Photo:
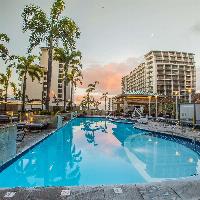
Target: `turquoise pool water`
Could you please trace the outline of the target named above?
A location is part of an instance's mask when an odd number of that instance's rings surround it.
[[[73,120],[66,126],[56,132],[16,161],[11,165],[0,173],[0,187],[24,187],[47,186],[97,185],[100,184],[118,184],[143,183],[190,176],[199,173],[200,169],[200,160],[198,154],[186,146],[171,140],[155,136],[136,129],[130,124],[117,123],[108,121],[103,118],[79,118]]]

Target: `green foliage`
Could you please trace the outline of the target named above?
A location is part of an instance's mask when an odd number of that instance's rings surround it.
[[[99,83],[100,82],[96,81],[93,83],[89,84],[87,89],[86,90],[86,96],[84,96],[82,101],[81,101],[80,105],[84,111],[87,107],[88,111],[90,108],[90,106],[92,106],[96,107],[98,105],[94,103],[96,102],[95,100],[91,95],[91,93],[95,91],[97,83],[98,85]]]
[[[35,5],[32,4],[25,7],[22,14],[23,22],[23,32],[30,31],[30,35],[29,40],[30,44],[29,49],[29,53],[35,47],[39,45],[43,42],[47,42],[48,46],[49,46],[51,42],[53,47],[57,46],[57,45],[60,39],[63,43],[63,44],[73,48],[75,47],[75,41],[80,35],[79,29],[74,21],[67,17],[62,17],[61,15],[64,10],[65,6],[65,2],[62,0],[55,0],[51,8],[50,16],[47,16],[45,12],[39,7]]]
[[[104,93],[103,92],[101,99],[103,99],[105,102],[105,112],[106,110],[106,103],[108,96],[107,97],[108,93],[108,92]]]
[[[4,59],[2,60],[7,60],[8,58],[8,54],[9,54],[8,50],[5,45],[4,43],[8,43],[10,40],[8,36],[6,34],[0,33],[0,58]]]
[[[72,109],[72,105],[73,87],[77,88],[76,87],[78,82],[82,84],[81,79],[82,79],[81,68],[82,70],[81,57],[82,59],[81,53],[80,51],[70,50],[66,48],[55,48],[54,53],[54,59],[58,61],[64,65],[63,77],[64,85],[64,108],[66,111],[66,87],[69,82],[71,82],[71,93],[70,106]]]
[[[65,0],[55,0],[51,8],[50,14],[48,17],[46,14],[40,7],[33,5],[26,6],[22,14],[23,22],[23,32],[29,31],[30,35],[29,39],[30,45],[28,51],[31,52],[33,48],[44,42],[46,43],[49,50],[48,54],[49,58],[48,62],[47,85],[47,93],[48,95],[46,99],[46,106],[49,110],[50,90],[51,85],[52,63],[52,56],[53,48],[57,47],[60,42],[67,49],[71,49],[71,50],[75,49],[76,39],[78,39],[80,35],[79,29],[75,22],[71,19],[67,17],[63,17],[62,14],[65,8]]]
[[[3,91],[4,95],[3,93],[4,99],[4,101],[7,102],[8,94],[8,89],[11,84],[14,84],[11,82],[10,81],[12,75],[12,71],[11,67],[7,67],[6,72],[5,74],[1,73],[0,74],[0,84],[3,88]],[[5,111],[6,109],[6,103],[5,105]]]
[[[41,112],[40,110],[40,115],[51,115],[51,112],[50,112],[46,110],[42,110]]]
[[[16,84],[17,83],[11,82],[10,86],[11,86],[13,93],[14,97],[16,100],[20,100],[22,96],[21,89],[18,88]]]
[[[26,110],[25,109],[26,90],[26,87],[27,75],[31,77],[33,82],[36,78],[39,82],[43,75],[44,71],[40,66],[34,63],[35,61],[38,57],[33,55],[29,55],[26,57],[24,56],[18,57],[18,62],[16,66],[17,70],[17,71],[19,74],[20,79],[23,83],[23,88],[21,96],[22,96],[22,111]]]
[[[29,55],[26,57],[24,56],[18,57],[18,62],[16,66],[18,67],[16,67],[17,69],[18,74],[19,72],[19,76],[21,79],[25,79],[23,78],[28,74],[32,79],[33,82],[36,78],[39,82],[42,76],[43,76],[44,70],[43,68],[38,65],[34,63],[35,61],[38,57],[34,55]]]

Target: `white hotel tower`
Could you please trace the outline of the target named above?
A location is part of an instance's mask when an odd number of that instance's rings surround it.
[[[145,61],[137,67],[131,71],[129,75],[122,77],[122,91],[123,93],[135,91],[140,91],[151,92],[167,96],[173,96],[178,94],[179,97],[186,100],[191,92],[196,92],[196,71],[194,59],[194,55],[195,54],[191,53],[172,51],[151,51],[144,56]]]
[[[32,80],[28,75],[27,80],[27,89],[26,93],[30,101],[31,100],[41,100],[46,97],[47,89],[47,79],[48,61],[48,48],[42,47],[41,49],[40,66],[46,68],[45,72],[44,77],[43,77],[39,83],[37,80],[32,81]],[[53,60],[52,67],[52,72],[51,87],[50,92],[51,90],[50,97],[50,107],[56,106],[55,97],[59,100],[59,106],[63,106],[64,104],[64,84],[62,76],[63,74],[63,64],[58,62],[58,61]],[[67,99],[68,101],[70,98],[70,92],[71,84],[69,83],[66,89]]]

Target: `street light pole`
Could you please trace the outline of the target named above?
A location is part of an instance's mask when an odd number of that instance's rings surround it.
[[[190,89],[188,90],[189,94],[189,103],[191,103],[191,98],[192,90]]]
[[[176,94],[176,120],[178,120],[178,96]]]
[[[149,118],[151,115],[151,96],[149,96]]]
[[[156,94],[155,98],[156,104],[156,120],[158,116],[157,108],[158,106],[157,103],[158,105],[157,98],[158,96]]]
[[[177,91],[175,92],[176,104],[176,120],[178,120],[178,98],[179,92]]]

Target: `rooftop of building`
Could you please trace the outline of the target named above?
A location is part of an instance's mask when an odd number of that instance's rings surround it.
[[[169,51],[165,50],[152,50],[150,51],[143,56],[145,57],[153,53],[162,53],[160,52],[165,53],[173,53],[171,54],[179,53],[191,55],[196,55],[194,53],[182,51],[177,51],[167,50]]]

